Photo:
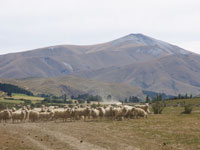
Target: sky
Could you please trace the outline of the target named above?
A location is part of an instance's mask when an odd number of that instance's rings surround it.
[[[130,0],[0,0],[0,54],[4,54],[13,52],[17,52],[49,46],[64,44],[87,45],[101,43],[110,41],[132,33],[141,33],[163,41],[165,41],[179,46],[183,48],[200,54],[200,0]]]

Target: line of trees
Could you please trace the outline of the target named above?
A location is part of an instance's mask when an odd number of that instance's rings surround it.
[[[91,95],[87,93],[86,94],[82,94],[77,96],[78,97],[72,96],[71,95],[71,99],[76,99],[80,101],[86,100],[89,101],[102,101],[103,100],[101,96],[97,95],[93,96],[95,95]]]
[[[192,94],[188,95],[187,92],[185,95],[177,94],[179,95],[172,98],[168,99],[170,100],[175,99],[188,99],[193,98]]]
[[[124,102],[127,103],[136,103],[140,101],[140,99],[138,97],[134,96],[130,96],[129,98],[125,98]]]

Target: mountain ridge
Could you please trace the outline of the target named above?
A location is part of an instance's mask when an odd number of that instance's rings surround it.
[[[120,38],[104,43],[92,45],[65,45],[51,46],[28,51],[4,55],[0,55],[0,78],[21,79],[19,78],[38,77],[42,78],[57,77],[63,77],[69,75],[76,75],[90,79],[109,82],[116,82],[129,84],[133,86],[138,86],[146,90],[161,91],[165,91],[169,94],[175,94],[185,92],[187,88],[190,93],[198,93],[200,86],[199,79],[200,74],[199,69],[200,55],[190,52],[179,47],[153,38],[142,34],[130,34]],[[173,76],[171,72],[175,72]]]

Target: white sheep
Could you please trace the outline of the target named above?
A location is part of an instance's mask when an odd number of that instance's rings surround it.
[[[105,108],[105,117],[108,118],[113,119],[114,115],[114,110],[113,112],[114,108],[111,106],[109,106]]]
[[[39,112],[34,110],[30,110],[29,113],[29,120],[31,120],[33,122],[37,121],[39,118]]]
[[[150,114],[149,105],[147,102],[145,105],[135,105],[136,108],[140,108],[144,110],[146,112]]]
[[[91,115],[93,118],[94,119],[98,118],[99,116],[99,110],[93,108],[92,110],[91,108]]]
[[[106,112],[104,108],[102,107],[98,107],[97,110],[99,110],[99,116],[102,121],[103,116],[104,117],[106,113]]]
[[[7,109],[5,110],[3,110],[3,114],[2,118],[5,123],[8,121],[6,120],[10,120],[12,116],[11,115],[11,111]]]
[[[53,111],[54,113],[54,115],[55,123],[57,119],[63,119],[64,122],[69,118],[73,117],[72,116],[72,111],[69,107],[67,110],[61,109],[57,109]]]
[[[134,107],[132,109],[133,116],[137,117],[135,118],[142,117],[147,118],[147,114],[143,109]]]
[[[54,113],[52,112],[39,112],[39,119],[42,120],[47,121],[52,119],[54,115]]]
[[[124,112],[122,108],[118,107],[120,108],[117,108],[113,109],[114,115],[114,119],[120,120],[124,120],[123,119],[126,113]]]
[[[18,110],[13,112],[12,113],[12,121],[14,124],[15,120],[17,121],[20,120],[21,122],[25,120],[26,118],[26,114],[25,110]]]

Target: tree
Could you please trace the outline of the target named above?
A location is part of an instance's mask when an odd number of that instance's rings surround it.
[[[163,95],[159,94],[155,97],[157,98],[154,98],[154,101],[162,101],[162,96]]]
[[[129,102],[128,101],[127,97],[126,99],[125,97],[125,103]]]
[[[12,95],[13,94],[9,91],[7,94],[7,96],[11,97]]]
[[[67,95],[65,93],[63,96],[64,103],[66,103],[67,97]]]
[[[15,85],[10,84],[0,83],[0,91],[6,92],[9,93],[9,92],[12,93],[19,93],[29,95],[31,95],[32,97],[33,93],[31,92],[26,90]]]
[[[185,95],[185,99],[189,98],[188,97],[187,92]]]
[[[112,99],[112,97],[113,96],[109,95],[108,94],[107,99]]]
[[[181,99],[181,94],[178,94],[178,99]]]
[[[148,95],[146,97],[146,103],[150,103],[150,99]]]

